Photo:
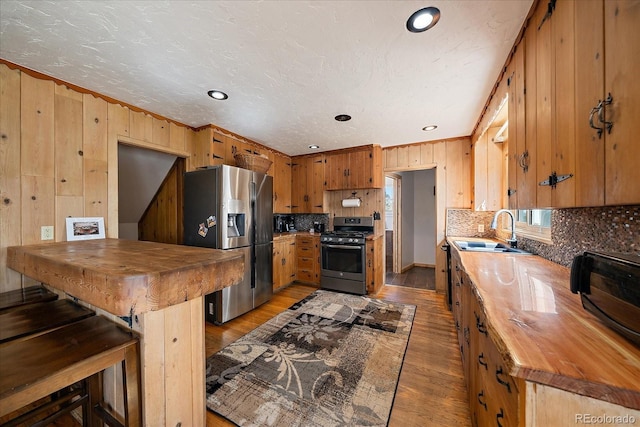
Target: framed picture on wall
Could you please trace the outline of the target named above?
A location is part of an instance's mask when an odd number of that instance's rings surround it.
[[[70,217],[66,219],[66,229],[67,241],[98,239],[105,239],[105,234],[104,217]]]

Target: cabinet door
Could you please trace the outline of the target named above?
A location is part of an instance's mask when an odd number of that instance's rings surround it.
[[[348,185],[348,189],[361,189],[370,187],[372,178],[371,157],[370,159],[371,151],[369,150],[360,150],[349,153],[349,158],[347,171]]]
[[[524,46],[524,59],[525,123],[525,136],[523,140],[517,139],[517,151],[519,166],[517,173],[518,208],[523,209],[536,208],[537,175],[536,170],[537,125],[536,127],[537,101],[536,93],[537,85],[537,75],[536,71],[537,55],[536,47],[537,39],[537,24],[527,26],[523,40]],[[533,20],[539,14],[535,14]]]
[[[552,23],[553,15],[545,20],[547,7],[541,2],[534,16],[532,28],[537,31],[535,47],[536,61],[535,67],[536,77],[536,89],[535,93],[536,107],[536,112],[534,124],[536,128],[536,142],[535,157],[531,160],[536,163],[536,182],[547,180],[552,173],[552,107],[553,61],[552,38]],[[542,208],[552,206],[551,191],[551,186],[537,186],[536,193],[536,207]]]
[[[316,213],[323,213],[324,211],[323,199],[325,186],[325,162],[324,155],[319,155],[310,158],[307,167],[307,200],[309,211],[307,212]]]
[[[604,190],[605,186],[604,169],[605,147],[604,136],[599,137],[597,131],[590,126],[589,122],[592,110],[602,98],[604,91],[604,58],[603,1],[582,1],[575,11],[576,61],[575,65],[576,101],[576,172],[575,176],[576,186],[576,206],[600,206],[605,204]],[[597,115],[593,119],[597,122]]]
[[[273,199],[274,197],[273,207],[274,213],[291,213],[291,171],[290,158],[279,155],[274,155],[274,172]]]
[[[292,182],[291,195],[291,212],[296,213],[306,213],[310,211],[307,208],[307,190],[309,183],[307,179],[307,159],[303,157],[298,157],[296,158],[292,158],[291,171]]]
[[[575,94],[575,45],[574,41],[575,31],[575,16],[576,2],[572,0],[557,1],[555,9],[550,19],[553,51],[553,89],[552,144],[551,171],[559,175],[575,175]],[[556,188],[551,188],[551,207],[575,207],[575,181],[573,177],[557,184]]]
[[[274,240],[273,245],[273,289],[274,291],[278,289],[283,286],[282,279],[283,274],[282,272],[284,267],[283,258],[283,249],[284,245],[282,240]]]
[[[325,171],[327,175],[328,184],[327,189],[330,190],[340,190],[349,188],[347,175],[349,164],[349,153],[335,153],[327,156],[327,161]]]
[[[524,42],[521,42],[516,48],[514,55],[508,67],[507,73],[508,77],[508,94],[509,98],[508,105],[508,135],[507,146],[508,152],[507,175],[507,207],[510,209],[518,209],[517,177],[520,166],[518,161],[519,157],[518,151],[519,145],[523,145],[525,140],[519,141],[519,132],[521,128],[524,129],[525,123],[518,120],[518,109],[521,107],[524,113],[524,97],[519,98],[517,72],[518,66],[524,66],[523,58],[524,48]]]
[[[286,284],[292,283],[296,278],[296,269],[297,265],[296,250],[296,243],[295,238],[287,240],[287,252],[285,266],[285,275],[284,280]]]
[[[225,145],[226,137],[218,132],[213,131],[212,133],[210,145],[210,165],[214,166],[219,165],[225,164],[226,147]]]
[[[640,2],[629,0],[605,0],[604,5],[604,15],[605,90],[602,95],[603,99],[610,93],[613,99],[612,105],[605,107],[606,115],[605,119],[613,123],[610,134],[605,134],[605,186],[605,201],[607,205],[640,204],[640,169],[640,149],[637,139],[640,132],[640,81],[636,74],[640,67]]]

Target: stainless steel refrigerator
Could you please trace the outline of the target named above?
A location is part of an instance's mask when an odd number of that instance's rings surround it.
[[[251,310],[272,298],[272,270],[273,208],[272,202],[273,180],[269,175],[231,166],[223,165],[184,173],[184,244],[240,252],[245,256],[245,270],[243,282],[206,296],[205,301],[205,319],[213,323],[223,323]]]

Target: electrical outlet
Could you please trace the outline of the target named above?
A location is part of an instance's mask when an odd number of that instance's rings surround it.
[[[484,231],[484,224],[478,224],[477,229],[479,233],[483,233]]]
[[[54,238],[54,226],[42,226],[41,229],[41,240],[53,240]]]

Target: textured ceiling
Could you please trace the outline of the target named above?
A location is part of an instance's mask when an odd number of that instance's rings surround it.
[[[4,59],[194,127],[211,123],[291,155],[309,153],[308,144],[318,144],[321,151],[373,143],[385,146],[470,135],[533,0],[461,1],[450,0],[414,1],[0,1],[0,57]],[[405,29],[406,18],[426,5],[439,7],[442,13],[439,23],[428,32],[413,34]],[[215,101],[206,95],[211,88],[228,92],[229,100]],[[354,118],[348,122],[336,122],[333,117],[344,112]],[[437,124],[438,130],[426,133],[421,127]]]

